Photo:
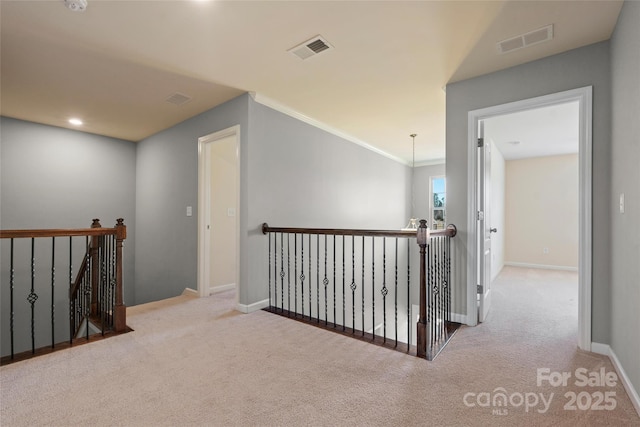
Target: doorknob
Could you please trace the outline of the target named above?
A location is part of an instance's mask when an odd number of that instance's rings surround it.
[[[497,233],[497,228],[490,228],[490,233]]]

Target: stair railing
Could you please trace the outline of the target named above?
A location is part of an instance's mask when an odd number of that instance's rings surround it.
[[[8,342],[1,342],[11,349],[2,348],[3,363],[14,360],[18,352],[23,359],[26,353],[47,352],[64,342],[73,345],[82,326],[86,328],[86,340],[90,335],[90,324],[97,325],[103,337],[107,332],[121,333],[126,331],[126,307],[123,301],[123,243],[126,238],[126,228],[123,219],[118,219],[114,228],[103,228],[98,219],[94,219],[90,229],[50,229],[0,230],[0,237],[3,243],[3,276],[8,275],[9,294],[8,327]],[[60,309],[55,305],[60,303],[55,267],[60,267],[60,258],[67,258],[69,285],[66,308]],[[84,238],[84,249],[80,266],[74,276],[73,266],[74,258],[74,238]],[[50,317],[49,333],[36,329],[46,317]],[[67,334],[60,334],[59,318],[68,319]],[[29,262],[21,262],[15,252],[24,252]],[[24,296],[26,292],[27,307],[21,304],[17,296]],[[68,240],[65,250],[60,256],[60,247]],[[17,248],[18,244],[25,240],[27,244]],[[26,333],[30,337],[26,339],[20,335]],[[7,336],[4,325],[2,335]],[[30,316],[24,316],[26,310]],[[50,246],[45,242],[50,239]],[[26,351],[15,351],[31,348]]]
[[[459,325],[451,321],[451,238],[456,235],[456,228],[452,224],[443,230],[430,231],[423,219],[418,230],[373,230],[270,227],[266,222],[262,227],[263,233],[268,235],[268,268],[269,306],[265,310],[360,339],[432,360],[446,345]],[[412,260],[416,255],[413,249],[417,245],[419,249],[420,274],[419,283],[412,283]],[[413,303],[412,288],[419,285],[419,307],[415,309]],[[415,331],[411,326],[417,321]]]

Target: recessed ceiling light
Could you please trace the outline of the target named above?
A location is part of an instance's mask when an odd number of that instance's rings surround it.
[[[512,145],[518,145],[522,142],[518,140],[515,140],[507,142]]]
[[[83,123],[80,119],[74,118],[72,118],[68,120],[69,123],[74,125],[79,126],[83,124]]]

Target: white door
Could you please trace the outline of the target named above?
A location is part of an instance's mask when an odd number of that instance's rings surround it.
[[[491,144],[484,140],[484,123],[481,119],[478,123],[478,187],[477,191],[478,197],[477,231],[478,241],[478,267],[477,271],[478,285],[478,321],[483,322],[486,318],[490,308],[491,296],[491,226],[490,216],[491,196]]]

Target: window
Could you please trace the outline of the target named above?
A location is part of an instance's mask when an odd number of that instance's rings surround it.
[[[445,201],[446,191],[446,184],[444,176],[440,176],[436,177],[431,177],[430,182],[430,227],[432,229],[444,229],[446,225],[446,205]]]

